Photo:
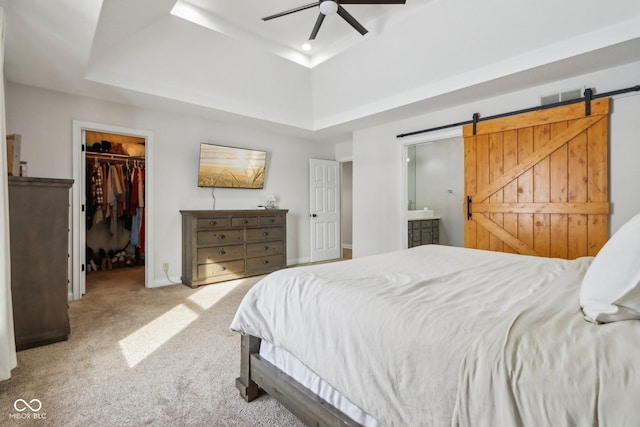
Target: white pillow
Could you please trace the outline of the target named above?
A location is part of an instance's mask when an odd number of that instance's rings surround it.
[[[605,323],[623,320],[640,319],[640,213],[621,227],[606,243],[599,252],[588,269],[583,279],[580,292],[580,304],[586,319],[596,323]]]

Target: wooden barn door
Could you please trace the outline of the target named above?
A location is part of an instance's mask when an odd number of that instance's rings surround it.
[[[464,144],[465,192],[469,196],[464,208],[466,219],[464,241],[465,247],[533,255],[571,259],[583,256],[594,256],[608,239],[608,123],[609,99],[602,99],[591,102],[591,115],[585,116],[585,103],[579,103],[477,123],[475,136],[472,124],[463,128]]]

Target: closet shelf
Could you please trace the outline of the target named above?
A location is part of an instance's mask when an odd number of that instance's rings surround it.
[[[108,153],[86,152],[87,158],[102,159],[109,160],[134,160],[145,161],[145,156],[132,156],[120,154]]]

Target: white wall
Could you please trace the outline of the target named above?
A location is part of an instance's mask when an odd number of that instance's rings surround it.
[[[353,258],[402,248],[403,234],[408,232],[402,222],[403,213],[407,209],[403,201],[407,198],[403,194],[404,189],[402,171],[403,151],[401,145],[395,141],[395,133],[392,126],[384,125],[355,132],[353,142]]]
[[[404,244],[400,236],[406,232],[401,208],[402,196],[399,189],[406,190],[401,162],[405,161],[399,153],[399,142],[395,135],[471,119],[473,113],[478,112],[484,117],[537,105],[539,96],[581,86],[594,88],[598,93],[639,85],[640,61],[630,64],[527,89],[501,96],[384,124],[354,132],[353,149],[354,214],[353,223],[353,253],[355,257],[401,249]],[[640,157],[640,121],[637,116],[640,109],[640,92],[617,97],[613,102],[610,123],[610,201],[612,205],[610,232],[614,232],[636,213],[640,212],[640,193],[634,189],[640,181],[640,170],[637,166],[637,161]]]
[[[6,88],[7,130],[22,135],[22,159],[28,162],[30,176],[61,178],[72,178],[72,120],[79,120],[137,129],[153,132],[154,158],[154,189],[155,212],[152,213],[156,229],[146,231],[155,233],[155,265],[146,267],[153,269],[154,285],[168,284],[160,265],[164,262],[170,262],[170,277],[179,281],[181,261],[181,221],[180,210],[212,209],[211,189],[197,188],[197,168],[200,142],[213,142],[268,151],[268,163],[264,190],[215,189],[216,209],[251,209],[264,203],[267,194],[275,194],[280,208],[289,209],[287,220],[288,263],[306,262],[309,258],[308,213],[309,202],[308,161],[310,157],[331,159],[334,155],[334,146],[314,143],[292,137],[191,117],[144,109],[15,84],[8,83]]]
[[[543,71],[535,72],[540,66],[638,37],[640,2],[633,0],[613,1],[606,4],[593,0],[578,0],[522,2],[505,4],[503,0],[484,0],[480,8],[465,0],[424,1],[424,6],[409,16],[399,25],[385,28],[384,37],[369,35],[346,54],[334,57],[312,69],[313,109],[316,129],[371,115],[388,109],[466,89],[471,96],[483,84],[508,76],[494,90],[507,92],[506,86],[515,74],[540,84],[550,77]],[[560,72],[566,72],[572,64],[566,64]],[[588,61],[581,66],[593,67]]]

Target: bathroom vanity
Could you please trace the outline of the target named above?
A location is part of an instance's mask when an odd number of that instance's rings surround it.
[[[440,219],[436,217],[429,219],[417,219],[408,221],[408,246],[409,248],[422,245],[431,244],[439,244],[439,223]]]

